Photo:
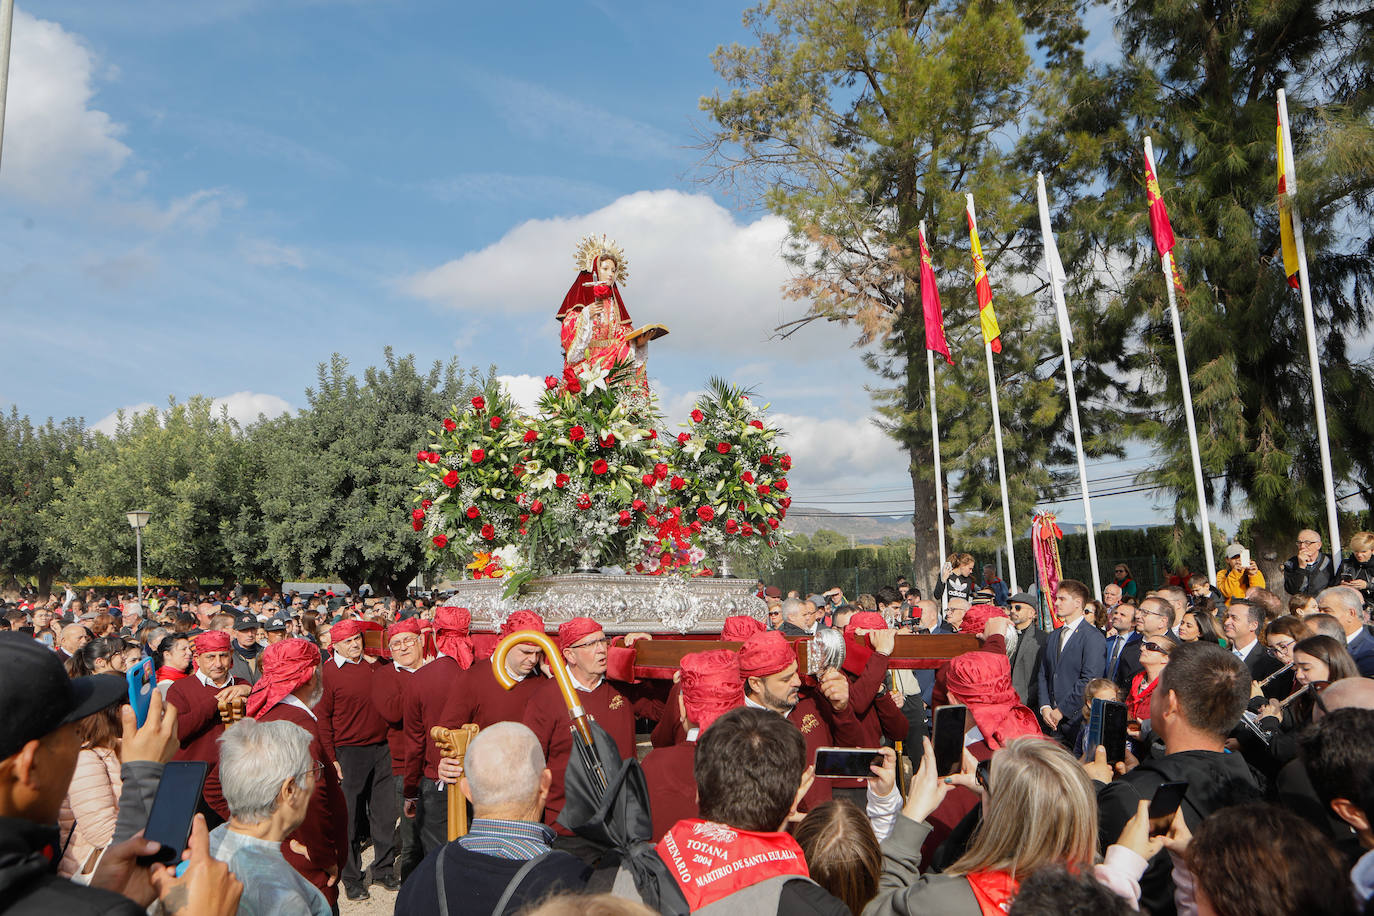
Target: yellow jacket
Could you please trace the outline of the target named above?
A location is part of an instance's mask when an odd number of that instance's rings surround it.
[[[1249,587],[1267,588],[1263,573],[1257,570],[1253,573],[1244,569],[1232,571],[1229,567],[1218,571],[1216,575],[1216,586],[1228,605],[1236,598],[1243,598]]]

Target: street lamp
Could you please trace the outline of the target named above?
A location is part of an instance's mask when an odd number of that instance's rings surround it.
[[[136,560],[138,612],[141,617],[143,611],[143,588],[141,562],[141,531],[147,525],[151,513],[145,510],[133,510],[126,513],[126,518],[130,526],[136,531]]]

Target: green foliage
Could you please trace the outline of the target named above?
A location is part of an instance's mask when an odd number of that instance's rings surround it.
[[[80,420],[69,418],[56,425],[51,418],[42,426],[35,426],[13,406],[8,415],[0,414],[0,571],[14,577],[37,579],[40,590],[45,592],[52,579],[63,567],[63,558],[44,540],[44,531],[50,521],[49,508],[56,495],[69,481],[77,452],[93,445],[94,437]]]

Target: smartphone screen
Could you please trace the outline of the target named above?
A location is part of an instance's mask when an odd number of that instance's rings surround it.
[[[1098,702],[1102,702],[1102,724],[1098,743],[1105,748],[1108,763],[1125,762],[1127,731],[1127,708],[1124,703],[1104,700],[1094,700],[1094,707]]]
[[[187,844],[193,818],[196,812],[208,766],[204,761],[173,761],[165,764],[145,830],[145,838],[162,844],[159,852],[149,857],[151,861],[171,864],[179,860]]]
[[[1090,760],[1095,756],[1097,746],[1102,745],[1102,736],[1103,714],[1105,700],[1100,698],[1091,699],[1086,745],[1087,755]]]
[[[1248,569],[1251,561],[1251,556],[1248,548],[1241,548],[1240,559],[1242,570]]]
[[[152,691],[155,685],[153,676],[152,659],[145,656],[129,669],[126,675],[129,691],[129,701],[136,718],[136,725],[141,728],[146,722]]]
[[[932,740],[938,776],[947,776],[959,772],[962,763],[966,726],[967,707],[963,705],[950,705],[937,708],[934,713],[933,736]]]
[[[823,747],[817,749],[815,757],[815,776],[820,777],[845,778],[869,778],[874,775],[870,767],[881,759],[877,749]]]
[[[1186,793],[1188,786],[1186,782],[1162,783],[1155,791],[1148,808],[1151,835],[1157,835],[1167,832],[1170,824]]]

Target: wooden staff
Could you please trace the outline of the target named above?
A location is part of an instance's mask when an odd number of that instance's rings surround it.
[[[217,705],[218,713],[222,723],[227,727],[244,718],[246,709],[246,701],[242,696],[231,699],[218,700]]]
[[[475,724],[469,723],[457,728],[451,729],[435,725],[431,730],[431,737],[443,758],[456,759],[461,767],[469,744],[480,728]],[[467,833],[468,826],[466,800],[456,783],[447,787],[447,837],[449,842]]]

